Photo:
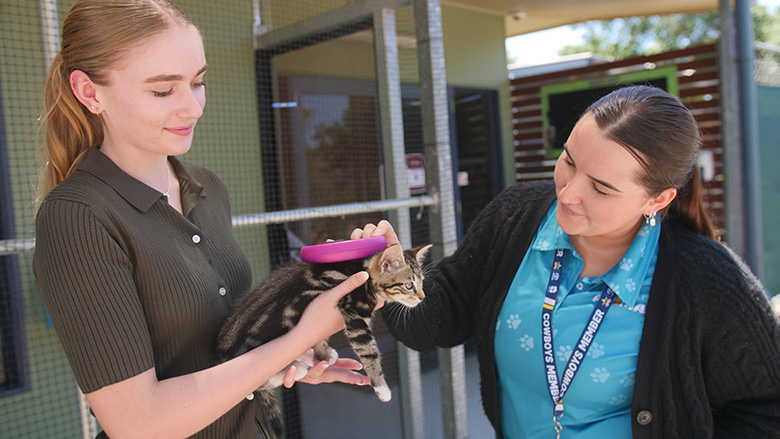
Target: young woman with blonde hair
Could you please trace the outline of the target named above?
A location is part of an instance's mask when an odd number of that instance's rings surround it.
[[[216,363],[215,338],[232,304],[250,288],[251,269],[233,234],[227,187],[212,171],[175,159],[189,150],[196,125],[205,105],[204,76],[208,67],[200,32],[177,6],[167,0],[78,0],[63,22],[61,51],[55,58],[46,82],[46,163],[41,176],[41,203],[36,222],[35,274],[53,323],[78,382],[103,430],[98,437],[142,437],[255,438],[259,433],[254,402],[246,397],[319,341],[343,328],[343,319],[336,306],[339,299],[366,280],[366,273],[359,273],[314,301],[293,331],[226,363]],[[313,383],[337,381],[367,385],[367,378],[353,371],[361,366],[356,361],[344,359],[329,367],[325,361],[312,367],[303,381]],[[287,371],[285,386],[294,383],[293,371]]]

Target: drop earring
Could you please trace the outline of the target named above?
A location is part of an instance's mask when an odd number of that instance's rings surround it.
[[[655,219],[656,213],[657,212],[653,211],[652,214],[642,214],[645,218],[645,223],[650,225],[651,227],[655,227],[656,225],[656,217]]]

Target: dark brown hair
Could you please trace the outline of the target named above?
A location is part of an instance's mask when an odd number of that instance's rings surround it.
[[[701,134],[693,116],[677,97],[659,88],[648,86],[630,86],[615,90],[592,104],[585,113],[591,113],[606,136],[626,148],[643,165],[639,180],[650,195],[657,195],[667,188],[674,187],[678,192],[676,197],[665,210],[664,215],[677,220],[701,235],[716,239],[716,235],[703,203],[699,171],[695,159],[701,145]]]
[[[46,143],[39,185],[39,200],[55,186],[66,178],[91,146],[99,146],[103,140],[103,127],[99,116],[90,112],[76,99],[69,82],[71,73],[76,69],[85,72],[94,83],[102,85],[107,84],[106,71],[117,66],[128,49],[154,35],[177,25],[193,25],[188,17],[169,0],[79,0],[70,9],[63,22],[61,49],[52,62],[44,88],[45,101]]]

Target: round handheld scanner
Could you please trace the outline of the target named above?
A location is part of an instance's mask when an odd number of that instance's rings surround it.
[[[301,258],[304,262],[315,263],[327,263],[340,262],[364,258],[376,254],[388,247],[386,238],[382,236],[353,240],[328,242],[321,244],[306,246],[301,249],[300,254]]]

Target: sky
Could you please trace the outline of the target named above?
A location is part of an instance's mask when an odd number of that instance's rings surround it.
[[[510,38],[506,39],[506,48],[508,57],[516,59],[519,65],[531,65],[542,64],[556,60],[558,50],[564,46],[581,42],[582,31],[574,31],[568,26],[564,26]],[[766,6],[770,12],[776,10],[780,5],[780,0],[757,0],[757,4]]]

